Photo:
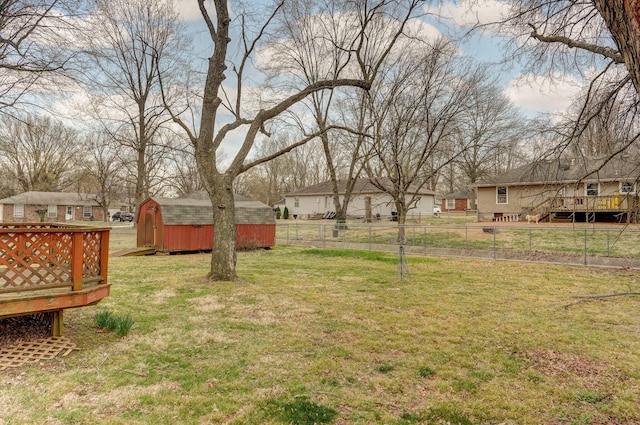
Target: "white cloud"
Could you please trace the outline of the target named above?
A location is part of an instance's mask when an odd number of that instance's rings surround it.
[[[521,108],[533,111],[546,112],[559,112],[568,108],[583,88],[581,81],[572,76],[560,74],[553,74],[549,76],[544,76],[529,74],[521,75],[512,80],[504,92],[515,105]]]
[[[452,22],[459,26],[470,26],[478,24],[485,25],[501,21],[505,16],[509,15],[510,5],[508,2],[493,0],[462,0],[454,3],[450,2],[443,2],[439,7],[428,6],[424,6],[424,11],[430,14],[434,14]]]
[[[175,0],[175,6],[179,13],[179,17],[184,20],[188,21],[201,20],[202,16],[197,2],[193,0]],[[205,0],[205,7],[209,12],[212,17],[215,16],[215,10],[212,0]]]

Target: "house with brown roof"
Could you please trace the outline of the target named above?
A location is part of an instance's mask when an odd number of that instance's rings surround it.
[[[539,219],[545,221],[578,221],[587,222],[606,221],[610,222],[635,221],[639,208],[637,188],[640,175],[640,163],[626,156],[622,156],[606,161],[581,158],[577,159],[561,159],[536,161],[485,181],[470,185],[476,189],[477,201],[478,219],[482,221],[521,221],[528,215],[539,215]]]
[[[288,209],[290,217],[308,218],[321,217],[329,217],[336,212],[333,200],[332,182],[329,181],[313,185],[285,194],[285,205]],[[390,180],[380,178],[376,179],[362,178],[357,180],[349,202],[347,216],[357,218],[366,217],[366,204],[370,202],[372,215],[387,218],[392,217],[395,213],[394,200],[387,192],[381,189],[379,185],[391,185]],[[422,188],[416,188],[411,191],[411,195],[417,195],[415,204],[410,206],[409,217],[417,215],[428,216],[433,215],[433,208],[435,204],[435,192]],[[338,184],[338,192],[343,203],[346,190],[346,181],[340,180]]]
[[[104,221],[104,214],[102,209],[94,199],[94,195],[60,192],[45,192],[29,191],[0,200],[0,222],[8,222],[29,223],[42,222],[89,221],[93,220]]]

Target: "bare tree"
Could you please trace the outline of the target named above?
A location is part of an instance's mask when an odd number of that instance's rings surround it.
[[[487,70],[483,70],[478,80],[479,84],[472,88],[467,99],[469,106],[463,111],[458,130],[457,142],[459,155],[454,164],[460,171],[462,179],[457,180],[469,184],[477,183],[479,179],[494,175],[496,171],[505,172],[509,170],[513,164],[509,160],[505,161],[504,153],[512,152],[527,131],[526,118],[520,115],[511,103],[492,80]],[[474,199],[470,208],[475,209]]]
[[[67,79],[67,67],[74,54],[67,37],[74,26],[73,16],[81,15],[83,3],[75,0],[5,0],[0,3],[0,111],[7,113],[15,108],[28,107],[38,104],[37,98],[60,88]]]
[[[377,187],[392,196],[398,216],[399,240],[403,240],[407,212],[415,207],[420,198],[420,190],[426,186],[442,168],[453,161],[461,153],[450,149],[459,131],[461,120],[469,105],[468,100],[477,82],[477,75],[464,75],[459,70],[468,67],[453,59],[455,47],[448,41],[440,37],[419,57],[409,58],[389,69],[388,73],[378,83],[371,92],[371,111],[375,119],[373,146],[374,153],[368,165],[368,173]],[[386,179],[376,180],[382,176]]]
[[[61,191],[73,184],[73,172],[76,166],[78,155],[82,148],[82,140],[78,132],[48,118],[33,116],[28,116],[21,120],[7,116],[3,116],[0,131],[0,163],[16,182],[21,191]]]
[[[631,122],[637,117],[640,88],[640,43],[637,36],[639,28],[637,16],[638,1],[616,0],[611,1],[597,0],[572,1],[568,0],[549,2],[538,0],[520,0],[513,3],[510,15],[499,25],[511,24],[511,32],[517,34],[518,51],[525,54],[530,64],[538,70],[559,71],[581,73],[589,80],[588,90],[582,98],[582,104],[576,109],[571,126],[565,125],[560,134],[562,139],[557,139],[553,154],[557,155],[577,141],[584,141],[583,134],[593,128],[591,122],[614,110],[614,104],[624,97],[625,108],[617,111],[632,116]],[[611,155],[617,155],[637,141],[640,135],[636,132],[628,137],[625,143],[612,150]]]
[[[326,164],[322,158],[322,150],[318,141],[312,141],[288,153],[258,165],[237,177],[234,189],[237,193],[246,195],[270,205],[281,199],[285,193],[313,184],[318,183],[326,178]],[[283,131],[274,131],[273,140],[258,145],[252,158],[256,159],[265,157],[284,149],[295,141],[294,136],[283,129]]]
[[[164,172],[170,141],[162,132],[170,120],[160,93],[159,78],[163,78],[167,84],[182,76],[186,55],[185,39],[171,0],[154,1],[136,0],[96,0],[95,25],[90,39],[92,63],[96,72],[88,74],[98,83],[101,94],[100,101],[94,102],[96,113],[114,142],[125,149],[125,156],[134,180],[134,203],[137,208],[144,199],[157,192],[152,188],[163,178],[157,174]]]
[[[334,20],[325,14],[313,15],[304,7],[305,3],[294,3],[284,22],[288,31],[294,30],[300,35],[292,42],[280,43],[273,47],[279,59],[275,64],[276,73],[286,68],[306,84],[312,84],[320,80],[335,78],[350,65],[349,58],[352,50],[334,48],[334,44],[346,45],[356,40],[360,45],[352,47],[366,53],[377,65],[368,69],[370,81],[374,79],[380,67],[385,65],[390,55],[395,59],[398,55],[393,55],[394,40],[404,41],[415,34],[405,35],[405,28],[419,2],[408,1],[402,13],[394,13],[400,20],[388,19],[377,13],[383,3],[373,6],[366,2],[354,3],[356,9],[334,9],[334,13],[343,13],[347,22],[363,20],[367,23],[360,28],[356,25]],[[338,89],[313,92],[305,102],[313,118],[321,141],[327,169],[332,184],[333,200],[337,222],[345,222],[352,192],[366,162],[365,139],[372,124],[365,108],[366,95],[362,93],[344,98]],[[341,110],[349,109],[351,114],[334,114],[335,103],[339,103]],[[328,128],[341,128],[349,134],[330,132]],[[354,38],[353,31],[363,31],[365,37]],[[344,184],[343,194],[339,193],[338,181]],[[298,25],[302,20],[306,25]]]
[[[246,69],[272,25],[284,11],[282,2],[269,6],[268,10],[256,10],[261,7],[255,4],[251,6],[256,15],[264,17],[261,24],[251,30],[246,25],[250,21],[239,7],[240,14],[235,21],[231,19],[228,2],[220,0],[214,0],[215,14],[210,13],[203,0],[197,2],[213,43],[213,52],[208,62],[206,79],[202,94],[199,128],[195,131],[175,112],[174,118],[186,131],[194,146],[198,168],[213,206],[215,227],[211,269],[208,276],[209,280],[236,280],[236,274],[234,182],[238,175],[255,166],[288,152],[316,137],[318,133],[307,134],[284,150],[251,162],[246,161],[260,133],[269,138],[269,132],[266,127],[270,121],[290,110],[313,93],[342,87],[369,88],[378,66],[376,59],[372,59],[363,48],[365,28],[378,14],[391,12],[391,6],[399,3],[392,1],[381,1],[356,10],[367,12],[361,14],[352,38],[343,43],[339,38],[334,38],[333,49],[350,51],[347,57],[355,62],[355,72],[339,74],[320,79],[309,84],[288,84],[289,90],[253,112],[248,112],[243,84],[247,81]],[[220,168],[216,160],[221,144],[240,128],[244,132],[239,148],[225,169]],[[235,75],[234,100],[227,96],[222,82],[230,75]],[[229,50],[232,34],[239,34],[241,51],[237,56]],[[339,19],[341,15],[332,13],[332,4],[328,3],[313,12],[327,14],[333,19]],[[296,21],[300,26],[291,27],[294,31],[279,35],[296,40],[305,21]],[[216,127],[223,109],[231,115],[231,120]],[[358,5],[366,4],[363,0],[347,4]],[[227,64],[233,63],[232,72],[228,72]],[[232,32],[232,24],[239,24]],[[384,50],[386,46],[375,46]]]
[[[87,138],[85,145],[87,149],[86,159],[83,163],[81,171],[84,181],[85,188],[84,193],[91,194],[93,198],[103,210],[103,216],[108,218],[108,208],[111,203],[118,199],[122,199],[125,189],[121,177],[122,175],[123,165],[119,159],[117,150],[117,146],[114,146],[109,135],[104,133],[90,134]]]

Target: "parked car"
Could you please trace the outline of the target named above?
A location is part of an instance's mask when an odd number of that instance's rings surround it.
[[[132,222],[134,219],[134,214],[130,212],[120,211],[116,211],[110,219],[114,222]]]

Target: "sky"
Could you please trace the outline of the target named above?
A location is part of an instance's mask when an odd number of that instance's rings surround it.
[[[549,75],[533,73],[525,70],[516,63],[511,63],[509,67],[496,68],[500,73],[505,95],[519,108],[527,115],[561,113],[569,107],[573,99],[584,88],[585,82],[572,75],[557,73]],[[499,21],[508,14],[508,2],[492,0],[461,0],[456,2],[446,1],[436,7],[430,4],[423,7],[425,13],[438,15],[443,32],[451,32],[455,34],[468,32],[475,25],[488,25]],[[465,54],[490,63],[502,61],[504,55],[501,43],[508,39],[489,28],[485,32],[475,31],[473,37],[459,45]]]
[[[524,71],[516,63],[509,68],[503,67],[499,70],[504,93],[525,115],[550,114],[560,113],[570,106],[572,100],[580,91],[586,83],[574,76],[557,73],[550,75],[539,75]],[[430,24],[447,35],[458,34],[468,31],[475,23],[486,24],[498,21],[507,11],[508,2],[493,0],[461,0],[457,1],[445,1],[436,7],[434,2],[429,2],[422,8],[425,14],[438,15],[440,20],[424,19]],[[503,54],[499,45],[500,35],[489,31],[482,33],[476,32],[474,36],[458,44],[463,54],[476,58],[479,62],[500,62]],[[201,39],[200,47],[206,52],[209,42],[208,35],[202,35],[205,30],[196,0],[176,0],[181,16]]]
[[[572,100],[585,84],[574,76],[559,74],[549,75],[536,75],[514,65],[510,67],[496,67],[504,93],[525,115],[533,117],[537,114],[553,114],[560,113],[570,106]],[[499,19],[505,8],[506,3],[494,0],[460,0],[455,2],[445,2],[436,9],[430,5],[436,2],[427,2],[422,11],[426,16],[436,14],[441,18],[437,20],[421,17],[420,27],[432,36],[438,32],[452,36],[467,32],[472,24],[493,22]],[[197,0],[174,0],[181,18],[194,37],[196,56],[204,65],[206,59],[211,53],[212,45],[197,4]],[[478,32],[458,44],[461,54],[472,56],[479,62],[500,62],[502,58],[500,47],[501,35],[487,31],[483,33]],[[58,103],[58,110],[83,109],[82,105],[88,98],[82,93],[77,93],[73,96]],[[231,154],[238,147],[243,135],[240,131],[224,143],[223,149]],[[276,93],[254,90],[245,85],[245,93],[250,93],[250,98],[275,97]],[[235,88],[227,86],[227,91],[233,96]],[[211,0],[207,0],[206,4],[212,10]],[[77,118],[82,112],[70,113]],[[234,80],[231,75],[228,81]],[[470,6],[471,1],[476,5]]]

